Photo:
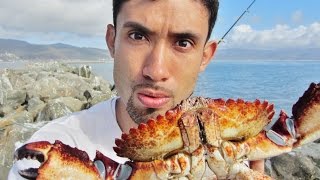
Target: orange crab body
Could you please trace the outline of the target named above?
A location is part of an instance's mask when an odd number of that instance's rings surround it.
[[[259,100],[252,102],[245,102],[241,100],[234,101],[232,100],[225,101],[221,99],[207,99],[196,97],[185,101],[175,108],[169,111],[163,116],[158,116],[157,119],[148,121],[144,124],[140,124],[137,129],[131,129],[129,134],[123,134],[121,139],[116,140],[115,152],[120,156],[127,157],[134,161],[152,161],[157,160],[166,163],[168,167],[172,164],[178,167],[177,173],[174,168],[168,168],[164,179],[186,176],[193,179],[199,179],[203,177],[206,169],[206,163],[218,178],[234,178],[233,170],[242,167],[242,163],[250,153],[250,146],[245,142],[249,139],[257,136],[270,121],[274,114],[273,107],[265,101],[261,103]]]
[[[137,129],[131,129],[128,134],[123,134],[121,139],[116,139],[114,150],[120,156],[128,158],[132,160],[124,164],[119,164],[102,155],[98,152],[97,158],[93,162],[87,159],[81,165],[73,164],[79,171],[88,172],[81,167],[90,169],[90,174],[100,177],[119,179],[174,179],[178,178],[197,179],[207,178],[228,179],[270,179],[270,177],[250,169],[245,165],[244,161],[262,159],[275,156],[290,151],[296,147],[320,138],[320,84],[312,83],[309,88],[293,107],[293,118],[289,118],[282,110],[278,120],[271,129],[266,129],[274,114],[273,105],[265,101],[246,102],[242,100],[231,100],[213,99],[197,97],[188,99],[169,111],[163,116],[159,115],[156,119],[151,119],[139,125]],[[23,157],[25,150],[44,153],[44,162],[39,169],[45,174],[53,169],[60,169],[55,164],[45,165],[49,161],[69,161],[69,159],[61,158],[65,152],[60,155],[51,149],[56,146],[67,146],[57,142],[53,145],[46,145],[52,148],[34,148],[41,143],[35,142],[24,146],[16,151],[18,159]],[[101,175],[101,168],[94,166],[95,162],[102,162],[106,174]],[[66,152],[70,156],[76,159],[80,156]],[[52,157],[51,153],[58,154]]]

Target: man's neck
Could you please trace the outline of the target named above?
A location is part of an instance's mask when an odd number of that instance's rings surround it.
[[[124,104],[121,100],[121,98],[118,98],[116,102],[115,110],[116,112],[116,116],[117,122],[121,130],[125,133],[129,133],[129,130],[132,128],[137,128],[138,126],[131,118],[128,113],[127,114],[126,108]]]

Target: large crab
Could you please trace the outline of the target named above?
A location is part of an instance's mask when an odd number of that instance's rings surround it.
[[[293,117],[289,118],[282,110],[279,118],[271,128],[267,128],[274,114],[273,105],[265,101],[246,102],[242,100],[205,99],[200,97],[190,98],[171,110],[167,111],[164,116],[159,115],[156,119],[151,119],[139,125],[138,129],[131,129],[128,134],[123,134],[121,139],[116,139],[114,150],[119,156],[126,157],[131,160],[124,164],[120,164],[104,156],[98,152],[96,157],[92,162],[85,152],[56,141],[53,145],[45,141],[26,144],[15,152],[15,158],[20,159],[30,156],[35,158],[42,162],[40,169],[29,169],[20,171],[21,175],[27,178],[52,179],[67,177],[77,179],[173,179],[178,178],[199,179],[212,176],[221,179],[269,179],[270,177],[252,170],[245,165],[244,161],[258,160],[278,155],[290,151],[296,147],[320,138],[320,84],[312,83],[309,88],[293,107]]]

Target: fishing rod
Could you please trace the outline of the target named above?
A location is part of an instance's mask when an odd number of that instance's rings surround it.
[[[245,13],[249,12],[250,7],[254,4],[256,0],[253,0],[253,1],[247,8],[239,17],[234,23],[222,37],[218,42],[218,44],[220,44],[226,36],[232,29],[243,16]]]

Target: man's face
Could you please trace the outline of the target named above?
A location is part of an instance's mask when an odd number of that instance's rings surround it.
[[[115,38],[110,38],[108,43],[111,53],[114,58],[114,79],[117,91],[121,97],[120,101],[124,106],[133,120],[138,123],[142,122],[155,115],[163,113],[191,95],[193,91],[199,72],[205,69],[213,52],[209,56],[205,54],[207,46],[206,41],[208,30],[208,14],[206,9],[199,1],[191,0],[130,0],[123,5],[117,18],[117,26],[112,35]]]

